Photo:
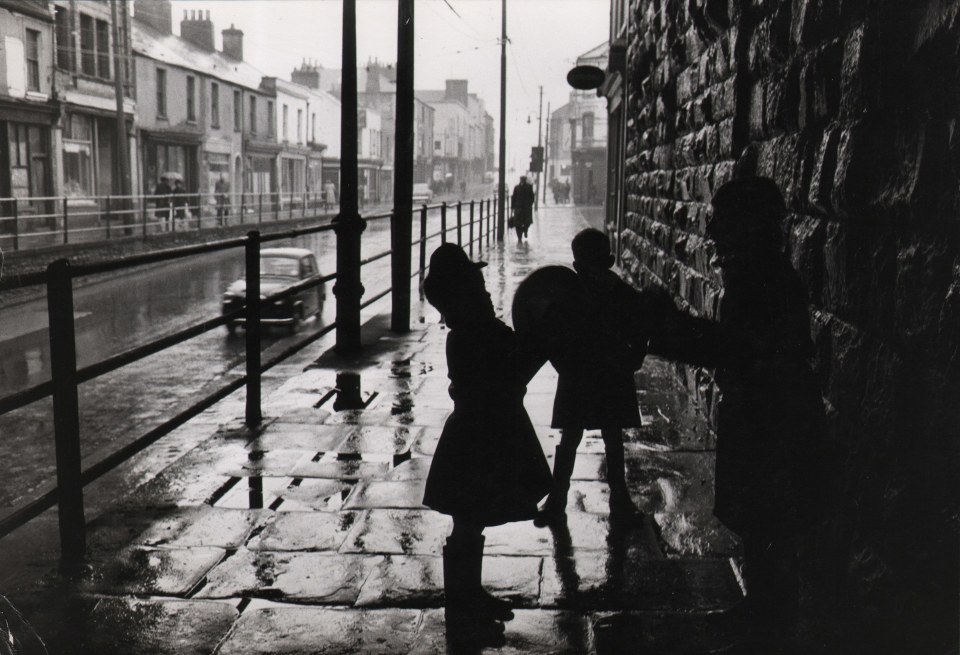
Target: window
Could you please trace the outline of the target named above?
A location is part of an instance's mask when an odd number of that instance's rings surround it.
[[[157,114],[158,118],[165,118],[167,114],[167,104],[166,100],[167,96],[166,87],[166,70],[157,67],[156,74],[156,90],[157,96],[156,100],[157,108]]]
[[[192,76],[187,76],[186,81],[186,100],[187,122],[196,122],[196,89],[195,78]]]
[[[434,143],[434,150],[437,151],[441,150],[442,146],[442,142],[440,140],[436,140]]]
[[[215,83],[211,83],[211,127],[218,128],[220,127],[219,104],[219,85]]]
[[[109,36],[110,26],[106,21],[96,20],[86,14],[80,14],[81,57],[81,72],[86,75],[98,77],[109,80],[111,76],[110,65],[110,40]]]
[[[110,60],[110,25],[105,21],[95,20],[96,30],[97,70],[97,74],[100,78],[107,79],[111,79]]]
[[[303,131],[302,133],[303,125],[302,126],[303,119],[303,110],[298,108],[297,113],[297,143],[303,143]]]
[[[267,135],[273,137],[275,129],[275,124],[274,105],[273,101],[267,101]]]
[[[316,139],[316,115],[314,112],[311,116],[311,126],[310,141],[315,143]]]
[[[242,95],[240,90],[234,90],[233,95],[234,131],[241,131],[242,127]]]
[[[64,124],[63,153],[64,185],[64,195],[71,197],[88,196],[93,195],[93,137],[94,133],[92,119],[86,116],[70,114]]]
[[[33,91],[40,91],[40,32],[32,29],[26,29],[26,51],[25,55],[27,67],[27,89]]]
[[[255,96],[251,96],[249,106],[249,130],[250,134],[257,134],[257,111],[256,102],[257,98]]]
[[[81,14],[80,18],[81,54],[81,72],[92,76],[96,74],[95,42],[94,19],[88,15]]]
[[[589,141],[593,139],[594,119],[594,113],[583,113],[582,134],[582,139],[585,141]]]
[[[282,108],[282,137],[284,141],[289,141],[288,122],[288,107],[285,103]]]
[[[72,54],[72,27],[70,23],[70,13],[66,7],[57,6],[55,10],[57,66],[62,69],[67,70],[74,70]]]

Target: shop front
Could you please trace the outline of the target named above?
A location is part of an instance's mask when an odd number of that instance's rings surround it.
[[[41,111],[33,107],[7,107],[0,104],[0,197],[11,199],[0,204],[0,211],[4,217],[19,217],[19,225],[15,227],[12,220],[3,220],[0,224],[0,233],[11,233],[22,227],[33,229],[45,227],[51,229],[56,229],[56,219],[52,215],[55,210],[53,200],[38,200],[52,195],[52,173],[50,153],[51,141],[51,128],[54,118],[52,110]],[[38,216],[35,220],[23,217]]]

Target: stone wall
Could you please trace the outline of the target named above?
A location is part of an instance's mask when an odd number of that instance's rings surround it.
[[[637,285],[663,284],[688,308],[709,318],[715,315],[722,284],[710,263],[712,246],[702,235],[713,190],[740,171],[771,177],[781,186],[790,212],[783,225],[789,255],[809,290],[812,332],[819,354],[816,364],[831,425],[829,437],[836,453],[835,505],[824,512],[834,518],[842,556],[844,625],[857,632],[858,652],[946,652],[957,644],[958,472],[960,436],[960,258],[957,251],[960,210],[960,1],[936,0],[632,0],[628,44],[627,204],[622,234],[624,268]],[[709,371],[680,370],[710,416],[715,395]]]

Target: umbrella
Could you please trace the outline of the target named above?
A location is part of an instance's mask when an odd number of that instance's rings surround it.
[[[160,176],[161,179],[166,179],[174,181],[183,181],[183,177],[181,173],[174,171],[167,171]]]

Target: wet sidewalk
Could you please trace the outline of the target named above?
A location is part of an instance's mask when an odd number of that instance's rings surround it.
[[[57,577],[55,544],[24,553],[25,536],[0,544],[3,590],[36,627],[53,653],[90,654],[445,653],[441,548],[450,528],[449,518],[421,507],[424,482],[443,423],[451,410],[444,352],[446,332],[434,310],[423,303],[414,307],[414,329],[404,336],[387,332],[385,316],[366,323],[363,355],[347,361],[317,345],[273,371],[275,389],[264,397],[264,429],[251,435],[234,418],[242,415],[242,392],[157,443],[148,459],[132,463],[121,479],[138,481],[135,490],[106,479],[88,534],[91,572],[78,582]],[[742,598],[734,565],[737,541],[711,517],[714,440],[710,432],[674,384],[667,364],[650,358],[637,378],[643,426],[627,435],[627,469],[632,496],[648,517],[635,525],[610,524],[600,433],[588,433],[579,451],[565,529],[542,529],[525,522],[487,529],[483,580],[488,589],[515,602],[517,618],[507,623],[504,653],[567,653],[622,652],[610,639],[625,636],[641,652],[712,653],[729,641],[724,613]],[[507,323],[514,288],[527,273],[543,265],[570,262],[569,241],[580,228],[599,223],[599,213],[569,207],[541,208],[527,244],[484,250],[486,284]],[[525,404],[550,459],[560,435],[549,427],[556,373],[548,365],[531,382]],[[335,411],[336,373],[359,373],[364,410]],[[622,614],[615,631],[597,620]]]

